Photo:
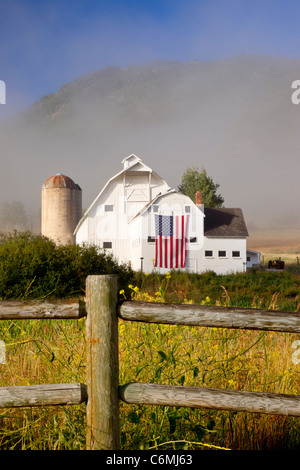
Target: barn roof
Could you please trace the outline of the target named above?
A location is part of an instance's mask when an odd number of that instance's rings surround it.
[[[240,208],[204,208],[205,217],[204,220],[204,235],[208,237],[245,237],[249,235],[242,211]]]
[[[74,233],[75,235],[83,222],[87,217],[93,207],[99,199],[101,195],[105,190],[110,183],[121,175],[126,172],[130,173],[130,171],[146,171],[158,176],[158,174],[149,167],[144,164],[140,158],[133,154],[130,155],[122,160],[123,168],[121,171],[107,181],[105,185],[88,208],[83,216],[78,223],[75,229]]]

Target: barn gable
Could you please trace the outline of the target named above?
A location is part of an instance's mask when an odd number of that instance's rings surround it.
[[[109,180],[98,194],[81,219],[75,229],[74,234],[75,236],[86,219],[90,216],[97,205],[101,204],[101,199],[103,204],[107,198],[107,195],[113,190],[114,186],[120,184],[124,193],[123,197],[126,203],[128,203],[127,212],[129,216],[129,219],[133,218],[143,205],[151,201],[151,198],[155,197],[157,193],[166,191],[170,188],[163,179],[149,167],[144,164],[140,158],[139,158],[133,154],[123,159],[123,169]]]

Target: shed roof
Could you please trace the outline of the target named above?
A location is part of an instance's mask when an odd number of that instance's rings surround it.
[[[242,211],[240,208],[204,208],[205,217],[204,220],[204,235],[210,237],[246,237],[249,235]]]

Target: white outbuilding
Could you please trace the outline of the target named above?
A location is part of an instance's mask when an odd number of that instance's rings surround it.
[[[260,267],[261,257],[261,253],[257,251],[253,250],[247,249],[247,268],[251,268]]]
[[[187,196],[171,188],[161,177],[134,155],[130,155],[122,161],[123,170],[109,180],[89,207],[79,222],[74,232],[76,243],[95,244],[111,253],[119,262],[130,263],[133,269],[148,272],[155,271],[165,273],[173,269],[178,269],[193,272],[203,272],[209,270],[219,273],[242,272],[246,270],[247,256],[246,241],[248,234],[242,211],[238,208],[205,208],[201,202],[201,193],[196,194],[196,204]]]

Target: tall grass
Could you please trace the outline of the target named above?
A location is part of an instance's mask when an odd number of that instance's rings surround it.
[[[122,339],[120,376],[122,383],[134,381],[208,387],[293,394],[300,394],[299,369],[292,361],[293,343],[298,336],[293,334],[192,327],[121,323],[120,328]],[[184,408],[132,406],[121,405],[123,447],[129,449],[132,445],[142,448],[202,448],[265,449],[300,448],[300,431],[299,420],[291,417],[273,416],[227,411],[203,410],[188,410]],[[163,291],[166,298],[183,302],[230,304],[242,306],[268,308],[275,310],[290,305],[289,292],[280,294],[277,289],[285,283],[286,288],[297,287],[299,281],[291,276],[284,278],[260,272],[253,283],[254,272],[243,275],[219,276],[209,272],[202,276],[172,273],[168,292]],[[142,291],[135,288],[133,294],[134,298],[145,299],[151,295],[160,301],[165,299],[158,295],[163,281],[162,276],[152,275],[142,279]],[[236,293],[237,284],[242,285],[247,296],[233,301],[230,294]],[[294,312],[299,310],[299,289],[293,299]],[[258,285],[263,286],[263,297],[259,297]],[[251,294],[255,294],[250,303],[246,301]],[[269,297],[264,293],[267,289]],[[129,371],[128,363],[132,364]]]
[[[120,374],[122,383],[134,381],[244,390],[299,394],[299,375],[291,360],[293,338],[259,332],[241,332],[226,330],[209,329],[146,325],[140,324],[136,326],[125,324],[123,334],[127,340],[122,349]],[[122,440],[124,448],[149,448],[153,447],[170,448],[170,444],[164,446],[164,442],[174,442],[174,447],[203,448],[207,446],[235,449],[262,449],[297,448],[299,444],[300,428],[297,419],[228,411],[201,410],[170,407],[129,406],[121,404]],[[131,372],[126,364],[130,358]],[[181,444],[174,441],[184,441]]]
[[[293,343],[299,336],[294,334],[179,326],[153,325],[119,320],[120,384],[133,381],[197,386],[294,394],[300,394],[300,366],[293,363]],[[300,449],[300,431],[299,418],[239,412],[136,405],[129,405],[120,402],[121,449],[183,449]],[[0,386],[68,382],[85,382],[85,319],[75,320],[0,321],[0,339],[6,343],[6,364],[0,364]],[[299,311],[299,279],[296,273],[260,273],[250,272],[243,275],[220,276],[210,273],[199,275],[172,273],[166,277],[155,275],[144,276],[139,274],[131,287],[124,288],[123,296],[146,299],[152,301],[172,301],[244,306]],[[77,406],[13,409],[5,409],[0,412],[0,449],[85,449],[85,404]]]
[[[31,385],[45,383],[64,383],[81,382],[85,383],[85,366],[86,362],[85,349],[85,319],[80,320],[50,320],[6,321],[0,322],[0,336],[6,346],[6,364],[0,364],[0,386],[6,386]],[[0,414],[0,449],[83,449],[85,445],[85,405],[77,406],[47,407],[10,409],[2,410]]]

